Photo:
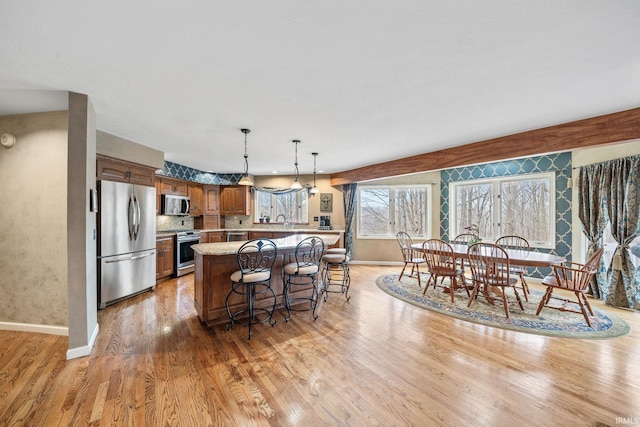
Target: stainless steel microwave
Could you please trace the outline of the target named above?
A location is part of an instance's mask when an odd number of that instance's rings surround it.
[[[190,205],[190,201],[189,197],[170,195],[162,195],[162,207],[161,211],[163,215],[185,216],[189,214]]]

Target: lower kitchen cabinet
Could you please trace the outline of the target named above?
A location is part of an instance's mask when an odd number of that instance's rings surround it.
[[[174,238],[173,236],[168,236],[166,237],[159,237],[156,241],[156,281],[169,277],[174,274],[175,265]]]
[[[220,231],[221,232],[210,232],[202,233],[200,243],[212,243],[223,242],[225,241],[225,237],[224,232]]]

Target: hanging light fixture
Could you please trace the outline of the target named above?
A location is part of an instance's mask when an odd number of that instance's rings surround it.
[[[293,189],[298,189],[302,188],[302,185],[300,184],[298,180],[299,174],[298,164],[297,153],[297,148],[298,144],[302,141],[298,140],[294,140],[292,141],[295,145],[295,178],[290,188]]]
[[[319,189],[316,186],[316,159],[318,154],[317,152],[313,152],[312,154],[314,158],[313,180],[313,186],[309,191],[310,194],[315,194],[319,193]]]
[[[244,158],[244,172],[242,177],[238,184],[248,186],[253,186],[253,181],[249,178],[248,171],[248,166],[247,143],[247,134],[251,132],[250,129],[241,129],[241,131],[244,135],[244,145],[245,149]]]

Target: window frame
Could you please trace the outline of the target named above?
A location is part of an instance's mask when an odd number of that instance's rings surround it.
[[[258,189],[254,189],[254,205],[255,207],[253,217],[255,223],[259,223],[261,218],[260,214],[261,210],[260,199],[260,194],[268,194],[270,203],[269,209],[270,223],[280,224],[284,224],[284,221],[277,222],[275,221],[276,217],[275,212],[278,196],[291,193],[286,193],[278,194],[266,191],[261,191]],[[297,218],[293,219],[287,217],[287,222],[291,224],[308,224],[309,210],[309,196],[308,191],[295,191],[296,199],[296,208]],[[306,201],[304,204],[302,198],[306,195]]]
[[[456,230],[457,219],[456,215],[457,207],[457,187],[478,184],[493,184],[493,189],[492,204],[491,208],[492,214],[492,229],[495,236],[479,236],[487,241],[493,242],[498,238],[504,234],[502,224],[502,205],[500,197],[502,184],[510,182],[546,179],[549,184],[549,215],[548,231],[550,240],[546,242],[536,241],[525,236],[521,236],[528,240],[532,248],[551,249],[556,249],[556,219],[557,214],[556,207],[556,171],[549,171],[543,172],[496,177],[479,179],[454,181],[449,183],[449,220],[448,231],[450,238],[462,233],[469,232],[465,230]]]
[[[432,185],[428,184],[408,184],[406,185],[398,184],[392,185],[359,185],[357,191],[356,200],[357,206],[356,219],[357,228],[356,239],[363,239],[387,240],[396,239],[396,233],[401,230],[396,230],[395,225],[395,202],[396,198],[395,194],[396,190],[417,189],[424,190],[424,221],[423,223],[424,235],[409,234],[413,238],[423,240],[429,239],[431,232],[431,217]],[[362,218],[361,195],[362,191],[372,190],[381,189],[389,190],[389,218],[394,221],[390,225],[390,234],[378,235],[363,234],[361,223]]]

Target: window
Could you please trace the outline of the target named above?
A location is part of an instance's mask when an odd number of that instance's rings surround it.
[[[478,226],[480,236],[483,240],[492,241],[503,235],[518,235],[527,239],[532,246],[546,248],[555,248],[555,173],[542,173],[495,179],[491,179],[450,183],[450,237],[465,232],[465,227],[474,224]]]
[[[358,238],[395,238],[397,231],[405,231],[413,237],[425,238],[427,228],[427,208],[428,187],[418,186],[404,186],[364,187],[358,189]]]
[[[307,191],[294,191],[272,192],[255,190],[255,222],[258,222],[260,218],[270,216],[272,222],[308,223],[308,195]]]

